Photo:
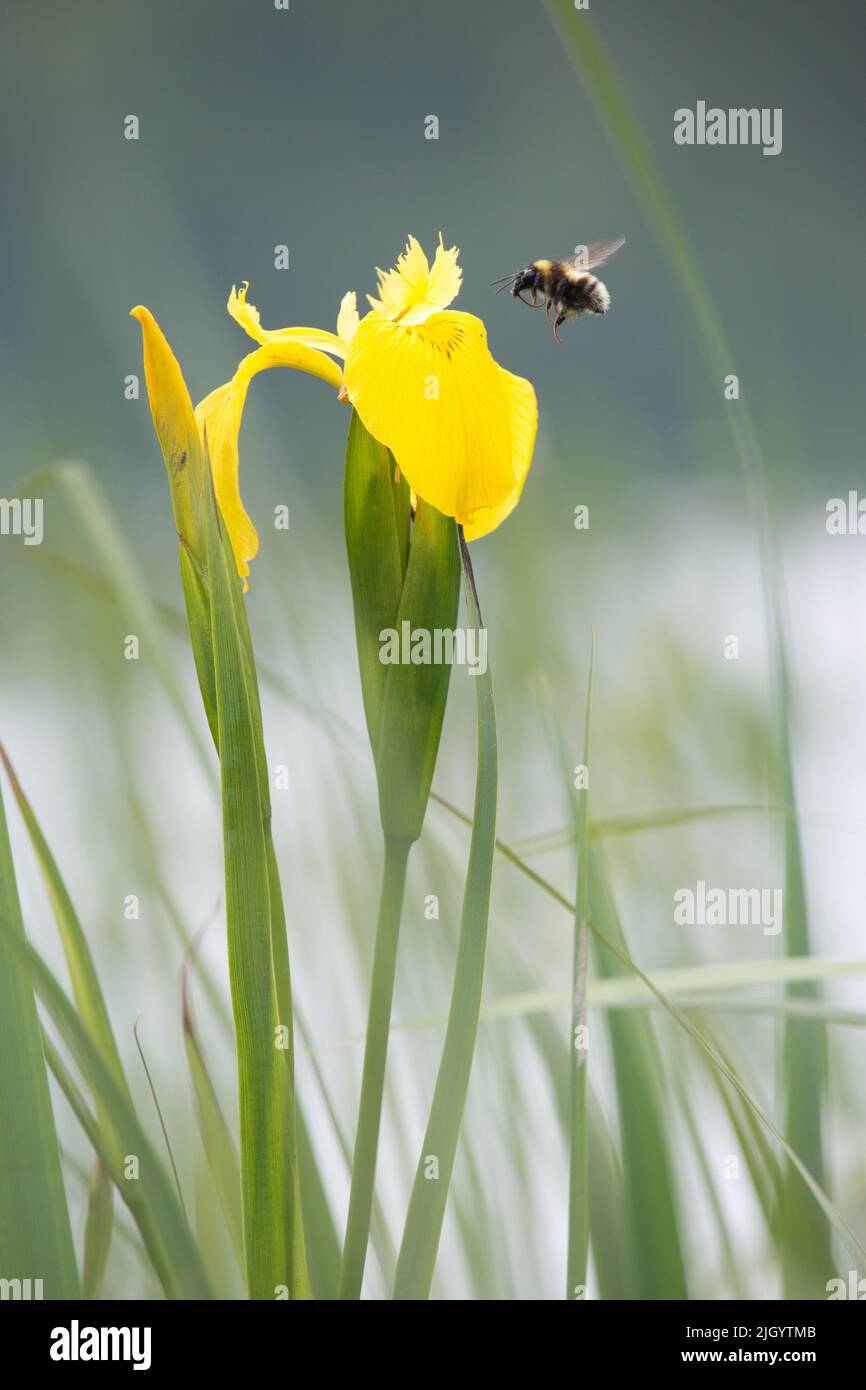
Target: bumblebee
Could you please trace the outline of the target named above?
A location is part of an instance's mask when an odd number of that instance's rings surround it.
[[[544,301],[548,320],[552,322],[554,337],[560,343],[559,326],[567,320],[587,312],[599,315],[606,314],[610,305],[610,295],[605,285],[590,271],[606,263],[610,256],[624,244],[625,237],[617,237],[578,248],[574,256],[567,260],[539,260],[493,282],[498,287],[497,294],[510,287],[512,296],[531,307],[538,308]]]

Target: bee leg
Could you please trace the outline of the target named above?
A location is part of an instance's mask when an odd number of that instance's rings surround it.
[[[540,303],[535,298],[531,301],[524,298],[522,294],[518,293],[516,297],[528,307],[537,308],[535,307],[540,307]]]
[[[550,313],[552,305],[552,299],[547,299],[545,307],[546,307],[546,316],[548,321],[550,321]]]
[[[560,312],[557,316],[553,323],[553,333],[557,343],[561,343],[561,339],[558,332],[559,326],[566,320],[567,314]]]

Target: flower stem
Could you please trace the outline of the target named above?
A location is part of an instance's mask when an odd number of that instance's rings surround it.
[[[401,914],[411,840],[386,836],[383,875],[373,966],[359,1113],[353,1164],[347,1225],[338,1297],[351,1300],[360,1297],[369,1234],[398,942]]]
[[[483,983],[495,838],[497,791],[497,744],[492,682],[489,670],[477,677],[475,688],[477,711],[477,767],[473,825],[453,986],[445,1039],[430,1113],[413,1186],[395,1275],[394,1298],[400,1300],[428,1299],[430,1291],[467,1094],[477,1034]],[[483,625],[472,566],[462,527],[458,528],[468,623],[480,633]]]

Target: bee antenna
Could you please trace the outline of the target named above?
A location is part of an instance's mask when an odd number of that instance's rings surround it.
[[[509,274],[502,277],[498,277],[498,278],[491,282],[491,285],[495,285],[499,284],[513,280],[514,276],[513,274]]]
[[[513,277],[509,277],[506,281],[497,288],[495,292],[497,295],[507,289]]]

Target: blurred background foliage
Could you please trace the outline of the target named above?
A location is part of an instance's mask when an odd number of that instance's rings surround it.
[[[545,733],[552,714],[580,755],[591,624],[598,633],[592,776],[593,819],[678,807],[768,803],[775,732],[756,545],[724,412],[737,408],[707,384],[682,288],[642,220],[620,167],[540,4],[518,1],[293,0],[289,12],[237,0],[25,6],[4,8],[0,95],[4,177],[0,494],[58,459],[84,459],[108,497],[148,593],[178,610],[180,590],[167,489],[145,398],[134,303],[151,307],[180,360],[194,400],[228,378],[250,344],[224,312],[230,286],[248,277],[265,325],[333,325],[342,293],[374,289],[374,266],[392,264],[408,233],[459,244],[465,285],[457,306],[484,316],[497,360],[535,381],[542,415],[535,463],[520,510],[473,553],[490,644],[500,732],[500,835],[513,842],[569,825],[566,774]],[[825,501],[857,486],[862,473],[863,190],[860,143],[862,6],[834,0],[819,13],[808,0],[592,2],[592,16],[699,254],[767,460],[772,521],[782,557],[793,679],[794,758],[814,952],[855,957],[863,941],[864,601],[862,538],[826,536]],[[0,542],[0,731],[70,886],[98,963],[121,1050],[154,1140],[159,1133],[131,1038],[135,1013],[190,1201],[225,1294],[239,1287],[203,1167],[183,1066],[178,974],[187,937],[206,929],[201,954],[225,998],[219,821],[211,780],[159,682],[147,642],[138,664],[122,659],[133,616],[103,588],[97,556],[61,486],[45,483],[45,545]],[[263,538],[247,598],[261,672],[269,761],[289,768],[289,791],[272,793],[297,1000],[313,1053],[299,1043],[299,1079],[329,1197],[341,1231],[348,1181],[334,1122],[351,1143],[379,867],[375,784],[364,738],[342,530],[341,477],[347,413],[311,380],[273,372],[254,381],[241,440],[243,496]],[[560,1297],[565,1274],[566,1146],[556,1088],[556,1048],[568,1046],[567,1007],[536,1023],[517,1017],[483,1025],[434,1292],[449,1297]],[[774,1297],[781,1286],[770,1221],[749,1178],[726,1182],[723,1163],[743,1142],[701,1058],[672,1019],[653,1016],[666,1085],[661,1105],[691,1295]],[[782,883],[780,816],[744,813],[606,840],[605,863],[631,952],[645,969],[774,957],[782,946],[753,927],[674,928],[672,892],[696,882],[772,887]],[[447,1008],[468,835],[435,804],[410,874],[394,1018],[429,1019]],[[495,874],[487,995],[569,987],[570,915],[502,861]],[[442,1040],[434,1025],[394,1039],[379,1176],[385,1234],[367,1286],[381,1295],[401,1226]],[[558,348],[542,318],[491,292],[488,281],[529,260],[622,232],[629,240],[605,276],[614,303],[607,319],[568,325]],[[862,1240],[866,1226],[860,1031],[830,1030],[825,1117],[829,1189]],[[784,150],[676,148],[672,111],[697,102],[784,108]],[[762,1106],[779,1115],[783,1094],[777,1017],[711,1013],[708,1024]],[[464,810],[472,804],[473,682],[454,679],[435,787]],[[60,952],[21,826],[10,812],[26,922],[35,942],[62,974]],[[117,1298],[157,1293],[121,1217],[105,1287]],[[199,981],[202,1035],[227,1114],[234,1108],[231,1044]],[[68,1113],[57,1106],[80,1235],[90,1154]],[[166,620],[162,637],[202,745],[208,746],[187,648]],[[617,1077],[601,1044],[590,1073],[617,1143]],[[560,847],[531,862],[572,897],[574,852]],[[624,1253],[617,1288],[634,1289],[634,1247]],[[830,997],[862,1007],[862,989],[849,981]],[[279,503],[292,509],[287,534],[269,522]],[[124,400],[124,377],[141,376],[142,399]],[[140,117],[140,141],[123,140],[125,115]],[[740,661],[723,659],[725,635],[740,636]],[[274,270],[274,245],[289,245],[291,269]],[[576,505],[590,507],[590,530],[573,529]],[[140,896],[140,920],[124,919],[126,895]],[[439,116],[440,140],[424,140],[426,115]],[[438,922],[423,914],[429,893],[440,897]]]

